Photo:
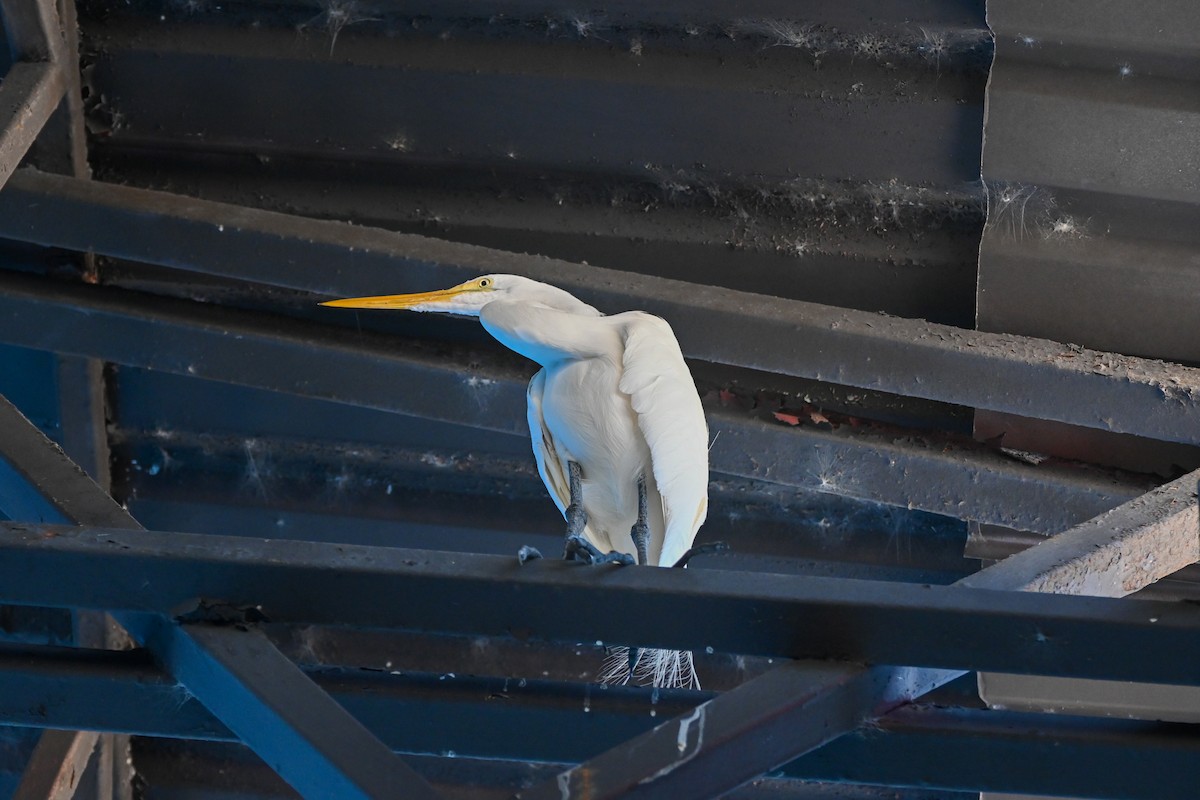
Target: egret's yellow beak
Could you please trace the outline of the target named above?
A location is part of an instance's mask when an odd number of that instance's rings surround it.
[[[375,296],[341,299],[318,303],[322,306],[348,308],[383,309],[406,309],[428,303],[447,302],[469,290],[467,286],[457,286],[447,289],[421,293]]]

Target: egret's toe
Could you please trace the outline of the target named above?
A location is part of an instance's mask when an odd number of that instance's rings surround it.
[[[528,561],[542,559],[543,557],[542,553],[537,548],[527,545],[523,545],[518,551],[518,557],[519,563],[523,565]]]

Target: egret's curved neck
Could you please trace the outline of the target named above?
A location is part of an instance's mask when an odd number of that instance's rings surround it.
[[[599,357],[611,352],[619,343],[611,326],[604,323],[605,318],[592,307],[576,300],[580,309],[574,312],[550,307],[539,302],[505,300],[491,303],[484,307],[480,316],[481,325],[495,338],[510,349],[544,366],[548,366],[566,360]]]

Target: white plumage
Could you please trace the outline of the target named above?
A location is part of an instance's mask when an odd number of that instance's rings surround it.
[[[537,468],[554,502],[564,514],[570,502],[569,463],[576,462],[582,470],[582,505],[587,518],[582,536],[598,549],[637,555],[631,530],[638,517],[638,478],[644,476],[648,506],[648,564],[670,568],[690,549],[707,513],[708,435],[703,411],[693,381],[668,323],[638,310],[607,316],[560,289],[515,275],[486,275],[443,291],[333,301],[325,305],[360,308],[396,308],[478,316],[485,329],[501,343],[541,365],[528,388],[528,420]],[[636,673],[657,685],[696,685],[690,654],[646,650]],[[619,664],[613,678],[628,678],[628,666]]]

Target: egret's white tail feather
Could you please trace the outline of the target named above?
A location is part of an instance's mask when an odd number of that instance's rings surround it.
[[[629,649],[625,647],[614,647],[605,660],[599,678],[605,684],[628,684],[631,678],[636,684],[667,688],[685,688],[699,690],[701,686],[694,668],[693,655],[690,651],[680,651],[656,649],[642,649],[631,676],[629,668]]]

